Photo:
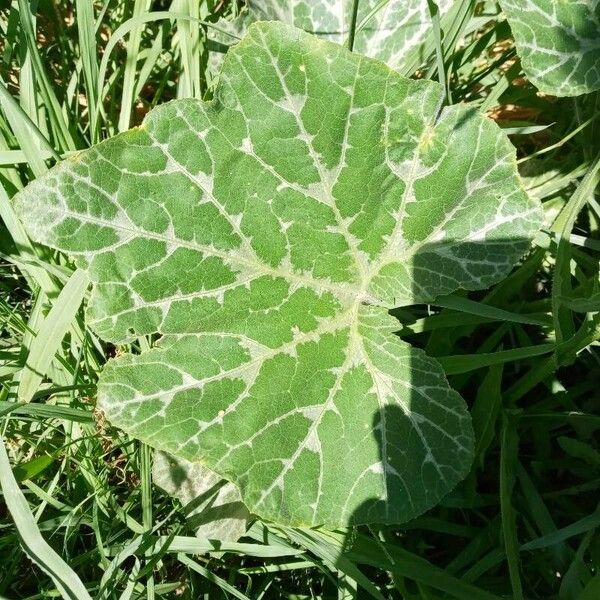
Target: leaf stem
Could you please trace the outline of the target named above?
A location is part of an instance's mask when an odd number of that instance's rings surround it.
[[[358,8],[359,4],[359,0],[353,0],[353,4],[352,9],[350,27],[347,42],[347,46],[349,51],[353,51],[355,36],[357,22]]]

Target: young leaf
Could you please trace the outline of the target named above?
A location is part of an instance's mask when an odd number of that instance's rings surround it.
[[[154,483],[179,500],[187,510],[189,522],[195,528],[197,537],[226,541],[237,541],[245,532],[250,515],[242,502],[238,488],[230,482],[225,482],[217,475],[202,465],[184,460],[163,452],[155,452],[154,456],[152,476]]]
[[[542,92],[558,96],[575,96],[588,93],[600,89],[600,3],[586,0],[498,0],[508,19],[525,72],[529,78]]]
[[[143,124],[60,164],[17,196],[16,207],[33,239],[74,255],[94,282],[87,320],[103,338],[118,343],[159,331],[163,336],[159,346],[138,355],[125,355],[110,361],[99,379],[98,403],[113,423],[152,446],[205,466],[238,485],[248,510],[264,518],[297,526],[403,522],[431,507],[469,472],[474,437],[464,401],[450,388],[438,363],[392,334],[399,324],[387,312],[394,306],[429,301],[460,288],[481,289],[503,278],[529,245],[541,222],[540,206],[526,195],[518,181],[514,148],[494,122],[465,107],[440,108],[444,90],[436,82],[405,79],[384,65],[281,23],[252,24],[246,37],[227,54],[213,103],[179,99],[149,112]]]

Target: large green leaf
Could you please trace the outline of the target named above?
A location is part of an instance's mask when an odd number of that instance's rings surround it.
[[[438,363],[393,335],[398,323],[387,312],[394,306],[425,302],[459,288],[481,289],[504,277],[529,244],[540,224],[540,207],[524,193],[517,178],[514,147],[492,121],[462,106],[441,109],[443,90],[437,83],[405,79],[384,65],[280,23],[255,23],[243,41],[228,53],[213,103],[178,99],[147,114],[144,124],[59,164],[18,196],[16,207],[34,239],[73,255],[95,283],[88,309],[88,322],[103,338],[117,343],[155,332],[164,334],[157,348],[111,360],[100,377],[98,403],[114,424],[153,446],[206,466],[237,485],[252,514],[297,526],[406,521],[432,506],[469,471],[474,436],[464,401],[448,385]]]
[[[386,62],[389,66],[395,68],[402,63],[409,50],[421,43],[427,34],[432,31],[432,20],[427,0],[360,0],[358,7],[357,25],[365,24],[357,32],[354,44],[355,51]],[[354,0],[289,0],[285,2],[278,0],[250,0],[248,4],[249,16],[257,20],[279,20],[340,44],[345,42],[351,26],[351,16]],[[449,10],[455,0],[437,0],[438,10],[443,14]]]
[[[433,31],[432,17],[427,0],[361,0],[358,5],[357,26],[354,48],[356,52],[384,61],[391,68],[400,69],[411,56]],[[247,0],[243,13],[233,21],[220,20],[219,28],[241,37],[252,22],[275,20],[298,27],[323,39],[341,44],[346,43],[351,25],[351,17],[354,0],[251,0]],[[436,4],[440,16],[448,13],[456,0],[437,0]],[[215,41],[225,44],[231,43],[231,38],[215,30],[208,32]],[[211,52],[211,69],[216,72],[221,64],[222,52]]]
[[[559,96],[574,96],[591,92],[600,89],[600,3],[596,0],[500,0],[501,7],[506,14],[512,30],[524,70],[532,82],[543,92]]]

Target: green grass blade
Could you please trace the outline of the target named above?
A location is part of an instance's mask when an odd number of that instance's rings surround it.
[[[0,216],[20,256],[25,259],[38,257],[21,223],[15,214],[11,203],[1,183],[0,186]],[[57,287],[45,269],[33,265],[29,265],[22,269],[25,275],[30,277],[46,294],[52,295],[57,291]]]
[[[59,156],[52,147],[29,116],[7,90],[4,81],[0,77],[0,104],[26,158],[29,165],[36,176],[40,176],[47,171],[47,167],[44,161],[44,155],[48,153],[54,158],[60,160]],[[40,146],[42,150],[40,153]]]
[[[532,520],[543,535],[548,535],[558,530],[547,507],[526,470],[524,468],[521,463],[517,463],[517,473],[521,488]],[[556,568],[563,572],[569,552],[567,546],[563,543],[559,543],[553,549],[553,557]]]
[[[27,502],[14,477],[5,448],[3,437],[0,437],[0,485],[6,505],[14,521],[23,548],[30,559],[52,578],[57,588],[65,600],[92,600],[82,582],[76,574],[62,558],[48,545],[41,535]]]
[[[297,548],[281,546],[246,543],[213,541],[194,537],[180,536],[161,536],[152,538],[154,543],[149,547],[148,551],[157,551],[162,548],[168,543],[167,553],[202,554],[228,552],[258,558],[274,558],[306,555],[305,551]],[[123,546],[116,545],[107,549],[107,554],[115,555],[123,550]]]
[[[151,448],[147,445],[142,443],[140,446],[140,474],[142,498],[142,515],[144,528],[147,532],[151,532],[153,527],[152,484],[152,459]],[[155,597],[155,583],[152,570],[146,580],[146,596],[148,600],[153,600]]]
[[[184,554],[179,553],[177,556],[178,560],[189,568],[220,588],[226,596],[228,594],[240,600],[250,600],[249,597],[242,593],[223,579],[215,574],[205,567],[201,565]]]
[[[204,40],[200,36],[202,29],[191,22],[183,19],[177,21],[178,35],[180,49],[181,71],[177,93],[177,97],[189,97],[202,98],[201,71],[200,56],[202,52]],[[199,3],[192,0],[175,0],[171,8],[181,14],[200,20],[200,8]]]
[[[364,574],[353,561],[346,556],[333,544],[324,536],[320,536],[317,532],[313,532],[309,530],[304,530],[286,529],[285,531],[291,540],[306,548],[313,554],[319,557],[330,570],[336,569],[346,576],[339,581],[344,584],[344,591],[352,591],[352,585],[348,579],[355,581],[365,591],[372,597],[378,600],[384,600],[383,595]]]
[[[37,46],[35,30],[30,7],[26,0],[18,0],[21,27],[27,43],[32,62],[32,66],[41,95],[58,144],[62,150],[75,150],[76,146],[51,83],[42,62]]]
[[[524,600],[521,580],[519,570],[519,549],[516,525],[516,515],[511,500],[514,483],[514,472],[517,461],[518,441],[516,430],[510,416],[504,415],[501,443],[500,474],[500,500],[502,523],[502,531],[512,590],[514,600]]]
[[[500,600],[499,596],[472,585],[452,575],[441,568],[435,566],[426,560],[404,549],[398,545],[390,543],[386,544],[386,553],[382,552],[380,545],[377,541],[360,534],[354,535],[351,543],[347,543],[346,535],[334,533],[311,531],[311,535],[322,537],[328,540],[332,539],[338,550],[350,559],[360,564],[365,564],[389,571],[396,577],[407,578],[435,589],[446,593],[452,597],[461,600]]]
[[[98,70],[94,16],[94,5],[93,0],[76,0],[75,11],[77,22],[79,48],[85,85],[86,97],[88,105],[88,116],[95,114],[97,102],[97,92]],[[99,141],[99,134],[94,121],[90,119],[90,137],[93,143]]]
[[[558,345],[575,334],[575,329],[571,310],[564,304],[563,299],[571,297],[571,271],[570,267],[571,249],[569,239],[577,217],[592,195],[598,183],[598,175],[600,171],[600,154],[567,204],[561,212],[554,224],[553,230],[558,236],[558,242],[552,289],[552,303],[554,326]]]
[[[78,311],[88,285],[88,279],[85,271],[77,270],[73,274],[57,298],[48,314],[43,321],[31,346],[24,371],[19,383],[17,395],[20,401],[29,402],[38,388],[61,344],[63,339]]]
[[[438,80],[444,88],[445,92],[446,102],[451,104],[451,95],[448,76],[445,65],[444,58],[444,53],[442,45],[442,34],[440,22],[440,13],[437,4],[432,0],[427,0],[430,15],[432,24],[432,31],[435,44],[436,61]]]
[[[600,573],[597,573],[589,582],[581,593],[577,596],[576,600],[597,600],[600,596]]]
[[[531,551],[551,547],[573,537],[583,534],[596,528],[600,527],[600,510],[596,510],[595,512],[565,527],[552,532],[523,544],[520,548],[521,551]]]
[[[104,50],[100,64],[98,79],[98,97],[102,98],[105,92],[105,82],[107,70],[112,51],[124,36],[142,24],[159,21],[176,19],[181,20],[185,20],[210,27],[215,30],[236,40],[240,40],[237,36],[209,22],[191,17],[187,15],[180,15],[171,11],[153,11],[153,12],[129,19],[123,23],[114,31],[107,44]],[[91,118],[98,121],[100,114],[100,102]]]
[[[135,79],[137,63],[142,32],[142,29],[138,24],[130,30],[127,46],[127,55],[123,78],[123,90],[121,100],[121,106],[118,124],[118,130],[122,132],[129,129],[131,109],[134,101],[134,92],[136,85]],[[133,19],[136,20],[147,12],[149,8],[149,0],[135,0],[133,8]]]
[[[27,404],[5,401],[0,401],[0,416],[9,412],[13,414],[35,419],[52,418],[82,423],[94,423],[92,412],[59,405],[28,403]],[[57,388],[56,393],[67,391],[69,389]]]
[[[518,361],[550,353],[554,350],[554,344],[539,344],[539,345],[500,351],[492,353],[484,353],[435,357],[442,365],[446,374],[457,374],[469,372],[481,368],[513,361]]]
[[[483,380],[478,390],[476,398],[471,411],[475,436],[474,467],[482,467],[484,462],[485,454],[493,439],[495,434],[497,419],[502,402],[501,386],[503,369],[501,365],[493,365]]]
[[[487,304],[456,296],[445,296],[437,299],[432,304],[448,309],[456,310],[461,312],[479,316],[487,319],[542,326],[551,325],[551,318],[544,319],[523,314],[516,313],[491,306]]]

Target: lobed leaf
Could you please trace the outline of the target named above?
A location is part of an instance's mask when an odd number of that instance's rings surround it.
[[[432,30],[432,20],[427,0],[360,0],[358,7],[356,36],[354,42],[354,51],[382,61],[392,68],[399,69],[411,50],[416,48]],[[300,28],[325,40],[343,44],[349,35],[353,5],[353,0],[288,0],[284,2],[277,0],[251,0],[247,5],[245,12],[232,22],[220,22],[221,26],[231,33],[242,35],[252,22],[276,20]],[[436,0],[440,15],[446,14],[453,6],[455,0]],[[216,39],[226,43],[230,41],[227,37],[217,34]]]
[[[426,302],[460,288],[481,289],[503,278],[527,249],[541,222],[540,205],[525,194],[518,179],[514,148],[493,121],[462,106],[442,108],[443,90],[436,82],[405,79],[383,64],[285,25],[275,22],[253,24],[244,40],[227,54],[213,102],[179,99],[149,112],[143,124],[61,163],[17,196],[16,207],[33,239],[73,255],[94,282],[87,319],[100,336],[117,344],[157,331],[164,336],[155,349],[110,360],[100,378],[97,401],[111,422],[152,446],[207,467],[237,485],[250,512],[289,525],[335,527],[369,522],[394,523],[407,521],[435,504],[468,473],[473,453],[473,432],[464,400],[450,388],[438,363],[393,335],[398,323],[387,313],[391,307]]]
[[[430,10],[427,1],[417,0],[360,0],[358,8],[357,25],[365,24],[356,33],[354,48],[356,52],[381,60],[394,69],[398,66],[410,49],[418,45],[432,29]],[[257,20],[278,20],[300,28],[334,42],[343,44],[349,34],[353,0],[292,0],[284,4],[275,0],[254,0],[248,7]],[[454,0],[437,0],[436,4],[441,14],[446,13],[452,6]]]
[[[529,78],[542,92],[558,96],[575,96],[592,92],[600,89],[600,3],[595,0],[498,0],[508,19],[525,72]]]

